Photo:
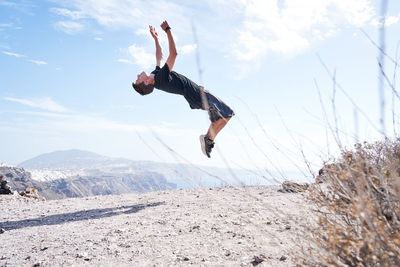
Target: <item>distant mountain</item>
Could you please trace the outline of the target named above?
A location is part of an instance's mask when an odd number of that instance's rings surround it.
[[[12,191],[23,192],[29,187],[33,187],[37,189],[40,195],[48,199],[56,199],[72,197],[83,197],[97,195],[112,195],[135,192],[143,192],[161,190],[172,189],[176,188],[176,185],[167,181],[163,176],[157,173],[145,172],[139,172],[135,174],[125,175],[118,174],[111,176],[107,175],[91,176],[73,176],[66,178],[55,179],[47,181],[40,181],[33,179],[31,173],[22,168],[14,167],[0,166],[0,172],[6,179]]]
[[[57,151],[41,155],[21,163],[17,166],[23,168],[30,172],[33,180],[47,182],[58,180],[75,181],[82,179],[94,180],[106,177],[111,181],[118,181],[123,178],[130,177],[141,177],[146,180],[149,177],[159,177],[160,188],[190,188],[202,186],[211,187],[226,185],[266,185],[277,184],[285,180],[304,180],[301,174],[292,172],[283,174],[264,170],[232,169],[201,166],[189,164],[165,163],[146,161],[136,161],[120,158],[114,158],[96,154],[88,151],[76,150],[68,150],[64,151]]]
[[[29,169],[79,169],[96,168],[101,167],[103,168],[109,165],[114,166],[119,164],[126,165],[132,162],[129,160],[114,158],[107,157],[90,152],[81,150],[73,150],[57,151],[40,155],[19,164],[18,167],[21,167]]]

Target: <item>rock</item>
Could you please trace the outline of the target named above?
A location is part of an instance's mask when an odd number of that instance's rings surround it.
[[[0,195],[12,194],[12,191],[11,190],[1,189],[0,187]]]
[[[307,183],[303,183],[303,184],[290,181],[286,181],[282,183],[282,189],[277,190],[280,192],[287,193],[297,193],[306,191],[309,187],[309,184]]]
[[[5,231],[5,229],[1,228],[0,229],[0,234],[3,234]]]
[[[176,258],[180,261],[189,261],[190,260],[187,256],[183,256],[181,255]]]
[[[20,195],[25,197],[37,199],[41,199],[38,193],[38,190],[37,189],[32,187],[27,187],[25,191],[21,192],[20,191]]]
[[[281,256],[279,260],[282,261],[286,261],[287,257],[283,255],[284,256]]]
[[[0,194],[12,194],[11,187],[8,185],[6,184],[9,182],[7,182],[2,174],[0,174]]]
[[[256,266],[263,262],[265,260],[265,256],[264,255],[260,255],[258,256],[254,256],[252,261],[250,263],[254,266]]]

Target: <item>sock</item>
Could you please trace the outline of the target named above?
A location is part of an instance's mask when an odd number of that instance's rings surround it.
[[[210,139],[208,135],[206,134],[207,141],[210,143],[214,143],[214,140]]]

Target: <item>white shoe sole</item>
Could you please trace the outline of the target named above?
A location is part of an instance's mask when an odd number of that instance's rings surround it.
[[[200,140],[201,148],[202,151],[204,155],[206,155],[207,157],[211,157],[207,155],[206,150],[206,146],[205,142],[204,138],[205,140],[205,135],[200,135],[199,140]]]

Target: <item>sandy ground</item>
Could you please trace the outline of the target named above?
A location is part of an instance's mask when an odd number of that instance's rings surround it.
[[[157,192],[48,201],[38,201],[16,196],[0,196],[1,213],[0,218],[0,226],[4,231],[0,236],[0,266],[189,266],[294,266],[293,252],[301,251],[301,247],[308,247],[302,237],[307,225],[312,224],[314,216],[311,205],[307,203],[304,193],[281,193],[277,191],[278,187],[250,187],[236,188],[224,188],[181,190]]]

